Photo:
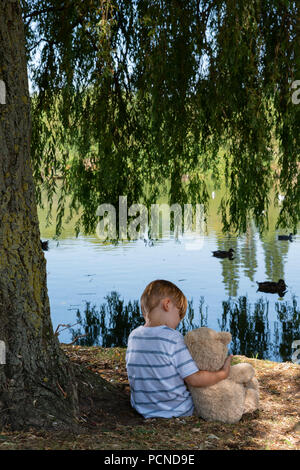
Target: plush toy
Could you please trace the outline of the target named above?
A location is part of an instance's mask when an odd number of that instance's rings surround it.
[[[239,421],[244,413],[250,413],[257,409],[259,404],[259,389],[257,380],[254,376],[256,372],[250,363],[240,363],[232,366],[231,365],[229,377],[212,386],[206,387],[189,387],[191,392],[195,408],[196,415],[208,421],[220,421],[226,423],[235,423]],[[203,327],[188,332],[185,337],[185,342],[192,356],[200,370],[216,371],[222,368],[228,353],[227,345],[231,340],[231,334],[227,332],[217,332],[209,328]]]

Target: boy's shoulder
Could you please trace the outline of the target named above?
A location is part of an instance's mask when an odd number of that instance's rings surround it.
[[[179,331],[174,329],[167,326],[163,326],[162,329],[164,334],[172,338],[176,341],[181,341],[183,340],[183,336]]]
[[[143,327],[145,326],[140,326],[133,330],[130,334],[130,338],[137,336],[145,338],[151,338],[155,339],[164,338],[169,339],[169,341],[175,343],[183,341],[183,337],[180,332],[169,327],[165,325],[161,325],[163,326],[153,328]]]
[[[131,331],[129,335],[129,337],[131,337],[139,333],[139,332],[142,333],[144,328],[142,324],[141,326],[139,326]]]

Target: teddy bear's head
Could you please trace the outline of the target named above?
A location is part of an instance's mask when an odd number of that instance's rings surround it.
[[[204,370],[215,371],[221,369],[228,354],[228,350],[227,346],[230,342],[232,338],[230,332],[217,332],[209,328],[201,327],[202,328],[195,329],[189,332],[185,335],[185,342],[193,358],[200,370]]]

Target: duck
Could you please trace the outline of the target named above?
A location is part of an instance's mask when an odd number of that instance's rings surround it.
[[[49,240],[45,241],[40,240],[42,249],[44,251],[48,251],[49,246],[48,245],[48,241]]]
[[[231,248],[227,251],[217,250],[218,251],[213,251],[213,256],[220,258],[230,258],[232,259],[234,251],[236,251],[235,250]]]
[[[293,234],[291,233],[288,235],[278,235],[278,240],[288,240],[293,241],[293,237],[292,239]]]
[[[153,247],[154,245],[154,244],[153,240],[149,239],[148,240],[144,238],[144,242],[145,246]]]
[[[284,280],[280,278],[278,282],[267,281],[263,282],[257,282],[258,286],[258,291],[260,291],[268,293],[275,293],[284,294],[286,290],[286,285]]]

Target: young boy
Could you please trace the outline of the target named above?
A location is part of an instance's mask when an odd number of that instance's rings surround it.
[[[131,392],[131,405],[146,418],[162,417],[167,418],[183,416],[191,416],[193,412],[193,404],[191,395],[187,388],[186,384],[196,387],[204,387],[213,385],[226,378],[229,374],[231,355],[227,358],[222,369],[216,372],[200,371],[191,356],[184,342],[183,336],[175,330],[185,315],[187,307],[187,300],[181,290],[171,282],[164,280],[157,280],[150,283],[145,289],[141,297],[141,308],[145,320],[145,324],[133,330],[129,336],[126,357],[126,364]]]

